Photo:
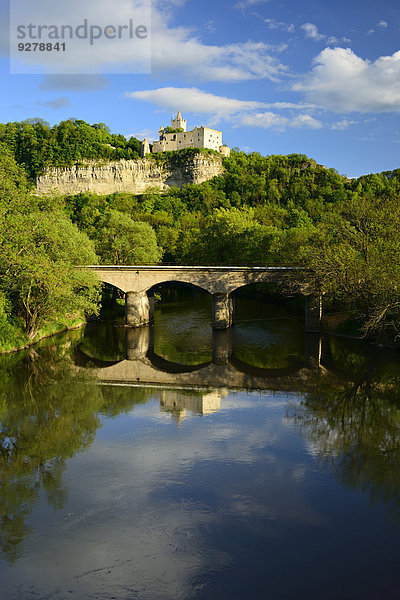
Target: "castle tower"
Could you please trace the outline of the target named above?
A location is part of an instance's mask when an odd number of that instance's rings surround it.
[[[185,133],[187,130],[187,122],[184,118],[183,120],[180,110],[178,110],[178,114],[175,120],[172,116],[171,121],[171,126],[173,129],[177,129],[181,128]]]

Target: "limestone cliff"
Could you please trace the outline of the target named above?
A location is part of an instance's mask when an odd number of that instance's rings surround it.
[[[156,160],[152,157],[148,157],[138,160],[123,160],[101,164],[94,162],[77,163],[70,167],[48,169],[45,174],[36,179],[36,192],[40,195],[48,194],[55,191],[62,195],[72,195],[88,191],[103,195],[119,192],[126,192],[136,194],[144,193],[152,188],[164,191],[173,186],[180,188],[187,184],[198,184],[224,173],[221,157],[215,154],[196,153],[188,157]]]

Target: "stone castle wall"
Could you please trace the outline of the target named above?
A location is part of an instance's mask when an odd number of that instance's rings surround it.
[[[140,194],[155,188],[161,191],[165,191],[172,187],[182,187],[188,184],[199,184],[223,174],[222,157],[215,155],[208,155],[199,153],[188,158],[177,166],[172,167],[168,161],[161,164],[150,158],[145,158],[137,160],[123,160],[100,164],[93,162],[82,164],[76,164],[70,167],[48,169],[45,174],[36,179],[36,194],[43,195],[57,192],[62,195],[74,195],[84,192],[91,192],[103,195],[121,192]]]
[[[222,132],[205,127],[195,127],[193,131],[187,132],[168,133],[168,134],[163,133],[160,137],[160,140],[154,142],[152,152],[158,152],[173,151],[188,148],[207,148],[219,152],[222,145]]]

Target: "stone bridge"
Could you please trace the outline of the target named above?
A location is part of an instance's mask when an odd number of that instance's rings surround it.
[[[286,281],[294,278],[299,269],[295,267],[233,267],[181,266],[91,266],[87,268],[95,271],[101,281],[112,285],[125,292],[126,326],[137,327],[154,323],[154,287],[162,283],[177,282],[190,284],[200,288],[212,294],[213,300],[213,309],[212,324],[214,329],[227,329],[233,324],[234,316],[234,298],[231,294],[236,290],[246,285],[263,282],[273,282],[280,286]],[[304,288],[302,292],[305,297],[305,331],[319,331],[322,312],[322,298],[310,295]]]

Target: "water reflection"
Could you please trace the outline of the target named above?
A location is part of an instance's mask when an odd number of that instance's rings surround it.
[[[76,532],[85,531],[86,538],[77,542],[86,571],[82,577],[86,582],[97,573],[95,555],[103,540],[117,536],[122,549],[120,556],[106,547],[102,564],[106,573],[113,555],[116,580],[128,581],[133,562],[140,565],[134,594],[127,585],[112,593],[120,598],[190,598],[200,572],[207,572],[193,597],[228,597],[235,592],[228,580],[220,583],[227,593],[206,594],[202,587],[214,574],[244,563],[254,579],[255,564],[261,588],[253,588],[253,597],[262,597],[263,553],[253,543],[255,538],[263,549],[293,528],[293,538],[283,538],[282,555],[295,548],[300,535],[306,535],[318,525],[323,531],[321,512],[328,500],[325,495],[316,509],[319,483],[315,481],[315,460],[320,474],[333,473],[340,484],[333,492],[336,499],[344,488],[366,493],[373,503],[381,502],[400,523],[400,375],[398,354],[374,350],[357,343],[330,338],[296,335],[278,348],[278,333],[259,326],[259,336],[248,335],[251,325],[224,332],[201,331],[200,341],[187,339],[156,329],[129,330],[106,323],[89,325],[86,332],[73,332],[42,344],[34,350],[0,360],[0,485],[0,544],[3,557],[9,564],[23,559],[27,540],[34,537],[34,527],[44,527],[39,517],[31,518],[41,501],[45,524],[50,520],[46,505],[60,513],[68,506],[68,522],[52,517],[69,540],[70,526]],[[79,454],[86,457],[75,468],[81,473],[74,497],[71,475]],[[161,581],[168,579],[168,591],[155,590],[154,570]],[[64,554],[60,551],[60,564],[77,549],[73,543]],[[76,597],[89,597],[96,585],[93,579],[90,593],[79,595],[79,585],[75,582]],[[161,558],[157,567],[146,561],[146,556]],[[291,436],[294,431],[300,431],[306,452],[299,441]],[[181,589],[172,573],[182,573]],[[294,589],[284,597],[295,597]],[[128,553],[127,564],[120,558]]]
[[[204,363],[194,364],[186,364],[171,361],[156,353],[154,346],[154,327],[144,327],[136,329],[125,329],[125,359],[112,362],[95,357],[95,348],[88,352],[88,343],[81,345],[76,355],[77,364],[98,367],[97,375],[103,383],[166,385],[184,387],[203,387],[216,388],[220,387],[250,389],[302,390],[309,371],[319,370],[321,363],[321,351],[322,341],[319,335],[309,334],[305,335],[304,352],[297,355],[286,357],[286,366],[280,367],[281,356],[278,357],[276,366],[274,366],[273,355],[269,358],[269,367],[256,366],[247,362],[237,355],[233,331],[220,331],[212,333],[212,359]],[[257,348],[253,347],[245,356],[254,356]]]
[[[175,421],[179,424],[186,416],[188,412],[194,415],[208,415],[221,410],[221,400],[228,395],[228,389],[220,389],[207,392],[201,391],[196,395],[192,390],[191,393],[180,391],[164,389],[160,395],[160,407],[161,411],[171,414]]]
[[[0,545],[2,553],[11,562],[17,558],[21,542],[30,531],[26,520],[42,493],[49,505],[56,509],[62,508],[67,493],[62,480],[63,473],[67,459],[88,449],[94,440],[98,429],[101,425],[101,415],[116,415],[125,410],[131,410],[135,404],[147,402],[152,394],[147,390],[138,390],[134,397],[125,390],[99,387],[90,372],[75,369],[72,359],[72,348],[79,342],[80,332],[73,332],[54,339],[53,343],[44,343],[41,348],[33,349],[15,356],[1,358],[0,385]]]
[[[288,411],[288,418],[293,420],[307,438],[310,450],[324,466],[331,467],[340,481],[346,486],[357,488],[368,494],[372,502],[383,501],[388,504],[393,514],[400,518],[400,371],[397,356],[388,352],[379,355],[370,350],[361,354],[354,351],[354,345],[339,343],[334,339],[329,342],[330,360],[340,372],[326,371],[323,376],[312,376],[308,382],[306,394],[299,404],[293,404]]]

